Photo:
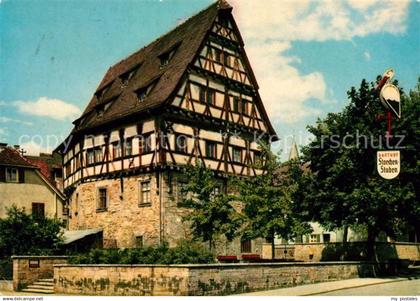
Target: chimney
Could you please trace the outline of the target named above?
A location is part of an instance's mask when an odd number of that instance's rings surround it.
[[[1,151],[6,148],[8,144],[6,143],[4,143],[0,142],[0,151]]]
[[[20,149],[20,145],[14,145],[15,150],[19,151],[18,150]]]

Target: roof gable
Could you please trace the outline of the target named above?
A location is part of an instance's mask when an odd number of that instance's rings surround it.
[[[27,160],[23,157],[20,154],[16,149],[9,147],[6,146],[0,150],[0,165],[7,166],[17,167],[32,168],[37,168],[36,166],[32,164]]]

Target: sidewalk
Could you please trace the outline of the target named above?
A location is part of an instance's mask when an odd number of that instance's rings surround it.
[[[265,291],[254,292],[250,293],[240,294],[240,296],[306,296],[329,292],[349,288],[353,288],[379,284],[395,282],[409,280],[406,278],[399,278],[358,278],[336,281],[318,283],[285,288]]]

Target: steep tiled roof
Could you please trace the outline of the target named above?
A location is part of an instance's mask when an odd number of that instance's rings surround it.
[[[54,168],[55,169],[60,169],[61,171],[62,167],[61,157],[58,153],[48,154],[40,153],[40,155],[38,156],[25,156],[26,159],[32,164],[38,167],[43,175],[52,183],[54,183],[54,178],[52,173]]]
[[[11,147],[5,147],[0,149],[0,165],[9,166],[19,167],[34,168],[38,168],[32,164],[27,160],[19,154],[18,150],[17,150]]]
[[[110,67],[90,102],[80,118],[74,122],[75,124],[74,132],[104,124],[110,121],[149,109],[157,107],[164,103],[175,89],[185,71],[194,58],[206,34],[210,29],[217,15],[220,10],[232,10],[231,6],[225,1],[218,1],[189,19],[174,29],[118,63]],[[157,84],[143,102],[139,102],[135,92],[153,82]],[[161,67],[159,56],[174,48],[176,50],[168,65]],[[137,68],[137,70],[129,81],[124,88],[120,76]],[[94,109],[108,103],[110,104],[99,118]]]

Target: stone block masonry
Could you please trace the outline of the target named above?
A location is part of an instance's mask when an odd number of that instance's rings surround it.
[[[163,295],[167,296],[208,295],[226,295],[271,289],[319,282],[372,276],[374,272],[374,264],[363,262],[329,262],[325,263],[309,263],[223,264],[191,265],[60,265],[54,266],[54,280],[55,292],[61,294],[116,295],[131,295],[152,296]]]
[[[39,279],[48,278],[53,278],[54,269],[54,265],[67,263],[69,257],[65,256],[12,256],[13,264],[13,290],[20,290],[33,283]]]

